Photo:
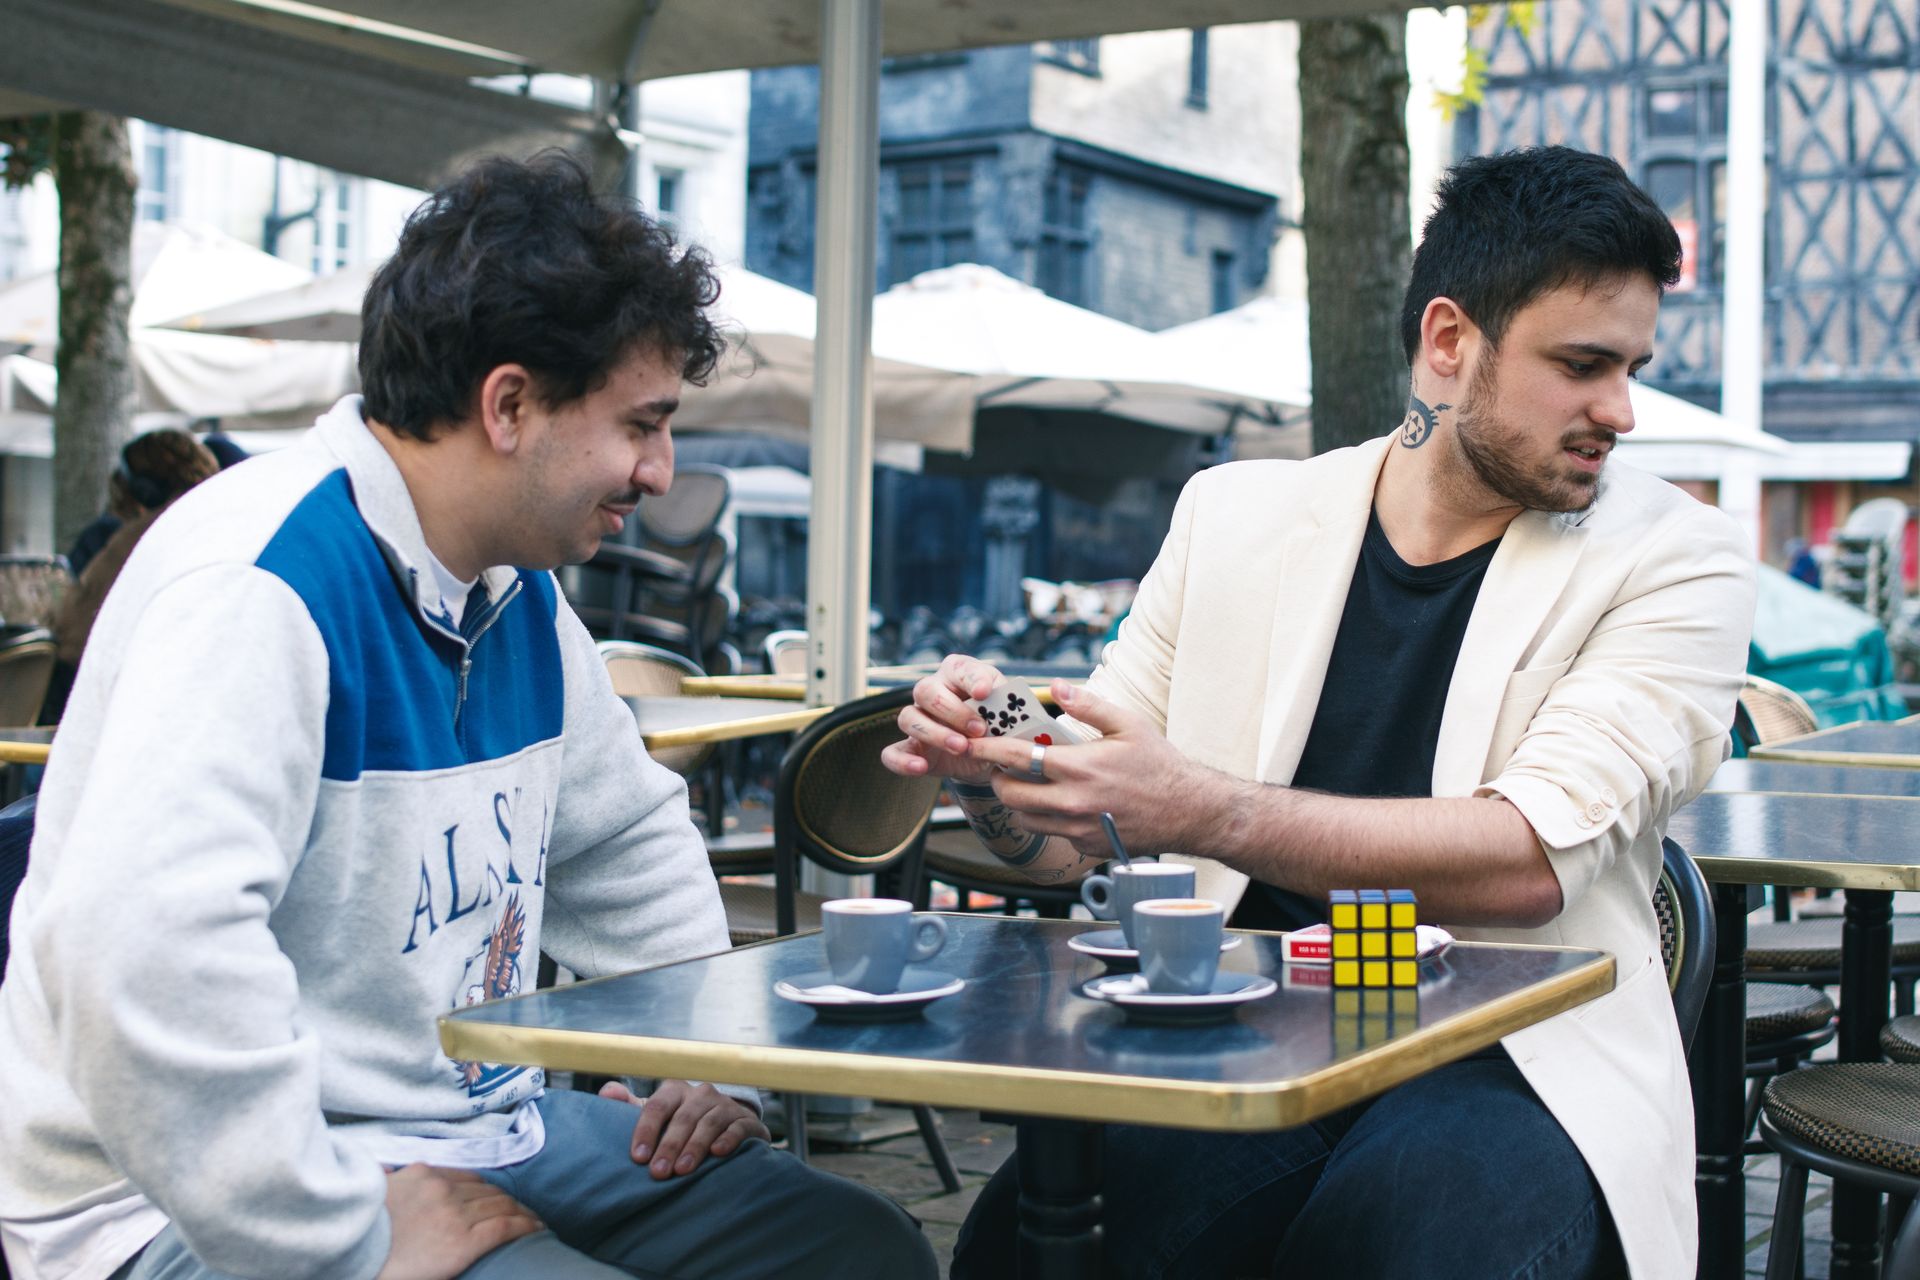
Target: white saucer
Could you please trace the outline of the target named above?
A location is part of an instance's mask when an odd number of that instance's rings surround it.
[[[1129,962],[1138,960],[1138,951],[1126,944],[1124,931],[1115,928],[1078,933],[1069,938],[1067,944],[1070,949],[1111,962],[1122,961]],[[1238,934],[1229,934],[1223,937],[1220,949],[1223,953],[1240,945],[1243,939]]]
[[[911,965],[903,971],[898,991],[876,994],[834,984],[829,971],[813,971],[775,982],[773,992],[782,998],[811,1007],[822,1018],[846,1021],[886,1021],[912,1017],[934,1002],[965,989],[965,980],[936,969]]]
[[[1187,995],[1151,992],[1143,974],[1109,975],[1088,980],[1079,989],[1083,995],[1120,1006],[1129,1017],[1142,1022],[1181,1024],[1224,1020],[1232,1016],[1238,1005],[1273,994],[1278,985],[1270,976],[1223,971],[1217,974],[1210,993]]]

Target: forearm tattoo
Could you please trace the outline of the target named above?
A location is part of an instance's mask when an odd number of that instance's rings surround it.
[[[1048,836],[1027,832],[1018,825],[1013,810],[1000,801],[990,786],[949,783],[949,787],[979,839],[994,856],[1012,868],[1025,868],[1038,859],[1048,840]]]
[[[1430,407],[1416,396],[1410,396],[1408,411],[1400,427],[1400,444],[1407,449],[1418,448],[1429,439],[1436,425],[1438,414],[1453,407],[1448,404],[1440,404]]]

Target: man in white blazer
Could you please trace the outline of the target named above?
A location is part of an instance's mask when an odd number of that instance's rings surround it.
[[[1696,1242],[1691,1101],[1651,903],[1666,822],[1724,759],[1753,616],[1754,559],[1723,513],[1607,456],[1633,422],[1627,383],[1651,357],[1661,292],[1677,279],[1680,245],[1667,219],[1611,160],[1556,147],[1471,159],[1448,173],[1416,257],[1401,324],[1412,371],[1409,413],[1392,435],[1306,461],[1232,463],[1193,478],[1127,621],[1083,692],[1057,686],[1065,708],[1100,740],[1045,748],[988,736],[962,699],[983,697],[997,673],[958,655],[921,684],[884,759],[897,773],[946,775],[993,851],[1041,882],[1074,876],[1109,854],[1097,815],[1108,810],[1132,849],[1172,852],[1200,865],[1200,895],[1228,902],[1238,922],[1289,928],[1315,918],[1333,887],[1412,887],[1427,918],[1466,938],[1602,947],[1617,959],[1613,992],[1321,1123],[1285,1133],[1232,1137],[1125,1126],[1109,1131],[1106,1233],[1114,1273],[1158,1277],[1224,1275],[1691,1276]],[[962,1236],[955,1276],[995,1275],[1011,1256],[1016,1172],[1009,1164],[981,1198]]]

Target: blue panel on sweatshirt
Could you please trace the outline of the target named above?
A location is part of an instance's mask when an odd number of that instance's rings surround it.
[[[295,507],[255,563],[284,580],[300,596],[322,637],[331,667],[322,776],[348,782],[369,771],[422,771],[450,768],[503,755],[557,735],[564,716],[551,581],[543,574],[522,574],[524,584],[544,584],[544,593],[524,588],[483,637],[469,677],[469,696],[457,737],[454,722],[459,645],[434,631],[419,617],[356,506],[346,470],[334,471]],[[472,695],[476,684],[497,691],[478,707]],[[519,699],[504,696],[510,681]]]

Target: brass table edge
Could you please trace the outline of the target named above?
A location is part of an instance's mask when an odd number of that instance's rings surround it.
[[[1855,863],[1807,862],[1688,853],[1709,882],[1735,884],[1786,885],[1796,887],[1853,889],[1867,891],[1920,891],[1920,863],[1859,862]]]
[[[27,764],[45,764],[50,757],[51,744],[42,743],[0,742],[0,763]]]
[[[648,748],[655,749],[699,745],[761,735],[786,732],[802,728],[834,708],[828,707],[810,707],[712,724],[660,730],[641,734]]]
[[[1910,802],[1920,800],[1920,796],[1892,795],[1881,793],[1864,794],[1860,792],[1772,790],[1741,787],[1743,788],[1711,788],[1700,793],[1696,799],[1714,795],[1730,796],[1747,795],[1805,798],[1837,799],[1849,801],[1903,801]]]
[[[1873,768],[1920,769],[1920,755],[1893,753],[1871,753],[1836,751],[1782,746],[1754,748],[1748,758],[1765,761]]]
[[[1614,986],[1614,959],[1605,952],[1581,966],[1482,1008],[1393,1040],[1293,1081],[1249,1085],[1208,1084],[1034,1068],[1015,1075],[991,1064],[942,1062],[773,1046],[712,1045],[644,1036],[485,1024],[451,1015],[439,1019],[440,1046],[452,1058],[611,1074],[633,1074],[632,1054],[646,1052],[648,1074],[742,1084],[771,1090],[893,1098],[904,1076],[913,1078],[912,1102],[1119,1124],[1150,1114],[1157,1126],[1219,1131],[1287,1128],[1304,1124],[1604,994]]]

